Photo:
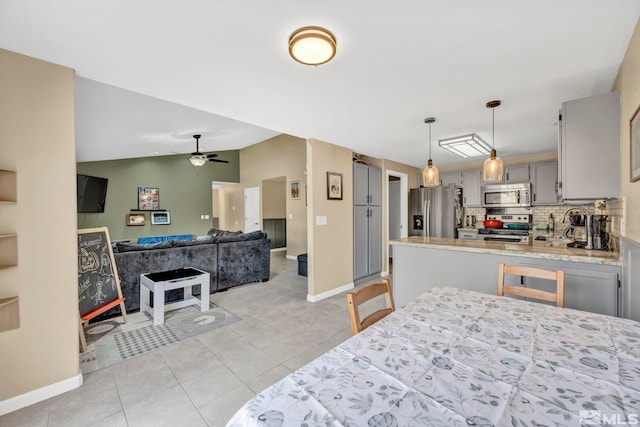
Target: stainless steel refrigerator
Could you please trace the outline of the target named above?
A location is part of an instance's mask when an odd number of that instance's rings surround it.
[[[462,188],[452,184],[446,186],[432,187],[423,187],[410,190],[410,225],[409,236],[418,236],[452,238],[456,238],[458,228],[462,226],[463,211],[462,206]]]

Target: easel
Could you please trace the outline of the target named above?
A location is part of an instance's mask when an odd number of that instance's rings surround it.
[[[84,353],[87,348],[84,327],[90,320],[119,304],[124,323],[127,323],[126,307],[124,303],[125,299],[122,295],[120,283],[107,227],[96,228],[78,230],[79,288],[84,292],[92,289],[97,285],[91,281],[96,277],[96,269],[102,276],[111,277],[115,282],[117,294],[109,293],[103,296],[110,299],[110,301],[83,315],[79,315],[79,326],[80,350]],[[96,291],[102,293],[101,282]],[[103,255],[98,257],[98,251]],[[108,257],[103,256],[108,252]]]

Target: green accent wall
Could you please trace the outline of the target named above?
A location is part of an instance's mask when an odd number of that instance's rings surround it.
[[[104,213],[77,213],[77,225],[79,229],[107,226],[111,240],[131,240],[136,243],[138,237],[172,234],[183,234],[204,235],[212,227],[212,181],[239,183],[239,150],[217,152],[220,159],[229,160],[229,164],[210,162],[201,167],[192,166],[185,155],[165,156],[105,161],[76,163],[77,173],[105,178],[109,179]],[[149,211],[145,213],[147,223],[143,226],[126,226],[126,214],[137,208],[137,197],[138,187],[146,187],[159,188],[160,209],[170,211],[171,225],[152,225]],[[202,220],[200,215],[209,215],[209,220]]]

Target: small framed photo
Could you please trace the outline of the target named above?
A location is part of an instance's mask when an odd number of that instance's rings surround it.
[[[138,210],[150,211],[159,209],[159,188],[138,187]]]
[[[144,213],[129,213],[131,214],[126,214],[126,225],[129,226],[144,226],[146,223],[146,217]]]
[[[640,105],[636,110],[630,121],[630,157],[631,161],[630,168],[630,178],[632,182],[640,179]]]
[[[343,175],[340,173],[331,172],[327,172],[327,196],[328,200],[343,200]]]
[[[294,200],[296,200],[300,199],[300,182],[301,181],[297,180],[295,181],[291,181],[290,186],[290,198]]]
[[[161,211],[157,212],[151,212],[151,223],[154,225],[166,225],[170,224],[170,213],[167,211]]]

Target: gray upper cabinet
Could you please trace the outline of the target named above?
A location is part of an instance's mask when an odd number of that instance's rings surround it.
[[[505,166],[504,181],[507,182],[530,182],[530,173],[529,164],[523,164],[521,165],[511,165]]]
[[[382,173],[380,168],[379,168],[357,163],[353,163],[354,185],[354,205],[368,205],[381,206],[382,198]]]
[[[562,200],[585,200],[620,196],[620,97],[618,91],[576,100],[563,103],[560,113],[559,144],[559,192]]]
[[[462,173],[459,171],[451,171],[445,172],[440,173],[441,185],[446,186],[450,184],[454,184],[461,187],[462,185]]]
[[[558,205],[557,183],[557,161],[549,161],[547,162],[532,163],[530,166],[532,189],[533,193],[532,202],[533,205]]]
[[[473,169],[469,170],[463,170],[462,173],[463,201],[463,207],[481,207],[481,201],[480,190],[481,186],[482,172],[480,169]]]

